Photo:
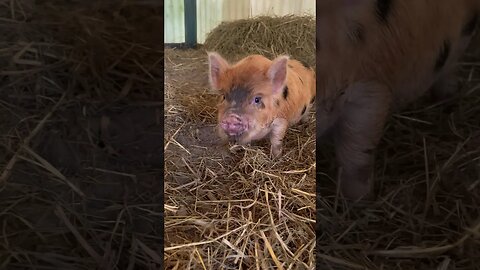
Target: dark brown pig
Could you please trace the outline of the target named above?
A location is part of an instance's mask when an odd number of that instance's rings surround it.
[[[282,141],[289,126],[298,123],[301,119],[305,120],[315,98],[315,77],[313,69],[305,66],[301,63],[286,56],[280,56],[272,61],[261,55],[251,55],[232,65],[215,52],[209,52],[209,78],[211,86],[214,90],[218,90],[221,95],[221,101],[218,106],[218,130],[220,137],[224,140],[231,139],[240,144],[247,144],[251,142],[268,136],[271,143],[271,154],[277,158],[282,152]]]
[[[458,89],[455,77],[455,64],[466,48],[472,36],[479,17],[480,0],[318,0],[316,9],[317,25],[317,115],[317,146],[322,142],[321,136],[327,131],[335,139],[336,153],[339,166],[339,180],[343,194],[352,199],[358,199],[372,194],[372,170],[375,150],[380,139],[389,114],[393,111],[401,108],[425,94],[430,88],[435,97],[443,97]]]

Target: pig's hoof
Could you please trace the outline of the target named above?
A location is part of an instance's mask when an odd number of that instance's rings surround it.
[[[447,100],[451,98],[459,91],[460,87],[460,83],[457,78],[451,75],[446,75],[448,76],[443,77],[436,82],[434,84],[430,89],[430,95],[433,101],[436,102],[442,102]]]
[[[371,188],[371,186],[368,181],[361,181],[357,179],[344,179],[341,183],[341,188],[342,194],[344,197],[353,201],[357,201],[370,200],[374,198]]]
[[[303,124],[308,123],[310,119],[308,115],[308,113],[305,114],[305,115],[300,118],[300,123]]]
[[[277,158],[281,156],[282,152],[282,146],[272,146],[271,149],[271,155],[273,158]]]

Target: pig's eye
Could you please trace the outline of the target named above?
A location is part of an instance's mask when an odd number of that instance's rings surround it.
[[[260,104],[261,102],[261,97],[255,97],[254,100],[255,105],[256,104]]]

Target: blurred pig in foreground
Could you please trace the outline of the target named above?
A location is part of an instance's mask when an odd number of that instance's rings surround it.
[[[357,200],[373,194],[373,164],[375,150],[382,136],[385,123],[390,113],[401,108],[422,96],[430,90],[434,97],[442,99],[458,89],[455,74],[455,64],[466,48],[473,34],[479,18],[480,0],[323,0],[316,2],[317,29],[316,33],[317,101],[317,147],[321,142],[323,133],[330,133],[334,139],[339,169],[339,182],[343,195],[351,199]]]

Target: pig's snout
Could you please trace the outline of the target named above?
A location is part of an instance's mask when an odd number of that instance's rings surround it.
[[[247,123],[239,116],[235,114],[230,114],[222,120],[221,125],[222,129],[230,136],[237,136],[242,134],[247,128]]]

